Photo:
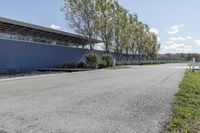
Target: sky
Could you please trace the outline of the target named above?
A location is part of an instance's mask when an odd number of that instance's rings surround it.
[[[156,33],[159,37],[159,40],[161,44],[161,48],[160,53],[182,53],[180,52],[189,53],[200,53],[200,19],[199,15],[200,11],[199,4],[200,6],[200,0],[119,0],[120,4],[122,5],[130,11],[138,14],[140,20],[147,24],[151,27],[151,31]],[[4,17],[17,20],[34,24],[47,27],[69,32],[73,32],[72,31],[67,24],[61,11],[60,10],[63,4],[63,0],[0,0],[0,17]]]

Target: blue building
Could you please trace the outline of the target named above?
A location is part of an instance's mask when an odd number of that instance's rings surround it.
[[[77,63],[82,61],[84,57],[88,52],[88,50],[82,48],[89,43],[87,37],[61,31],[56,30],[35,25],[18,21],[0,17],[0,69],[7,69],[30,68],[55,67],[64,63],[76,62]],[[98,40],[93,39],[92,42],[94,43],[98,43]],[[81,48],[76,48],[80,46]]]

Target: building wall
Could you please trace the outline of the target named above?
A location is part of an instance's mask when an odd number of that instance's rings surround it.
[[[50,45],[34,43],[6,40],[0,39],[0,69],[7,69],[28,68],[34,68],[51,67],[55,67],[62,64],[66,62],[78,62],[82,60],[85,55],[86,55],[88,50],[84,49],[80,49],[62,46]]]
[[[64,63],[77,63],[85,60],[85,56],[89,53],[89,50],[85,49],[75,48],[63,46],[53,45],[43,44],[30,42],[26,42],[9,40],[0,39],[0,70],[5,69],[10,69],[31,68],[47,68],[56,67],[63,64]],[[122,54],[118,56],[114,53],[113,52],[113,57],[118,61],[122,63],[127,61],[136,61],[140,58],[136,55],[134,56],[130,55],[128,56],[124,54]],[[99,51],[95,50],[94,52],[100,56],[101,56],[106,53],[103,51]]]

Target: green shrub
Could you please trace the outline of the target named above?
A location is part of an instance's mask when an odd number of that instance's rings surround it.
[[[98,68],[99,69],[101,69],[106,67],[106,65],[104,61],[100,60],[99,59]]]
[[[101,59],[103,63],[101,64],[104,64],[106,68],[107,67],[111,67],[113,64],[113,58],[112,54],[106,54],[102,56]]]
[[[89,68],[97,68],[99,60],[99,58],[96,54],[92,53],[91,53],[86,56],[86,60],[85,60],[87,65],[88,65]]]

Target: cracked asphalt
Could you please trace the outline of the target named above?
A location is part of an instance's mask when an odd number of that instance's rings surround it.
[[[167,65],[144,66],[134,66],[128,69],[118,70],[100,70],[88,72],[60,74],[37,76],[21,78],[5,79],[0,79],[0,132],[5,131],[8,133],[158,133],[162,131],[171,113],[171,105],[173,102],[175,93],[178,91],[178,83],[182,80],[186,68],[186,64],[165,64]]]

